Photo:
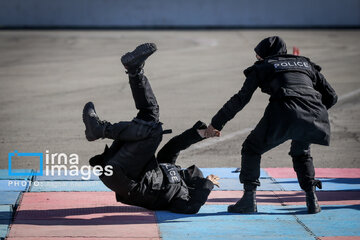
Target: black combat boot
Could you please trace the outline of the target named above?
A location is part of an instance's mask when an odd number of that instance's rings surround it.
[[[105,136],[105,130],[108,125],[110,125],[111,124],[105,121],[101,121],[96,113],[94,105],[92,102],[88,102],[84,107],[83,111],[83,115],[82,115],[85,126],[86,127],[85,134],[88,141],[92,141],[96,140],[100,138],[104,138]]]
[[[322,188],[322,185],[320,181],[319,180],[315,180],[313,186],[312,186],[310,191],[306,191],[306,204],[308,209],[308,213],[311,214],[315,214],[320,212],[321,210],[320,206],[319,206],[317,197],[315,192],[316,188],[317,187]]]
[[[228,212],[235,213],[253,213],[257,212],[256,195],[256,186],[251,185],[249,186],[245,185],[244,188],[245,190],[243,195],[241,199],[234,205],[232,205],[228,206]]]
[[[135,75],[139,73],[143,67],[147,58],[154,53],[157,49],[156,45],[153,43],[144,43],[146,44],[139,45],[134,51],[126,53],[126,54],[122,56],[121,61],[124,66],[127,70],[127,72],[130,76]]]

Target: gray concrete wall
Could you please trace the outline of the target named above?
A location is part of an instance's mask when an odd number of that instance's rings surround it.
[[[321,27],[360,26],[360,0],[354,0],[252,0],[0,0],[0,26],[5,27],[133,27],[253,27]]]

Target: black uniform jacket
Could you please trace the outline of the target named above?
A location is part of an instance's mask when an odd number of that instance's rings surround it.
[[[204,205],[214,185],[211,181],[203,177],[201,170],[194,165],[186,169],[182,169],[174,164],[164,163],[155,166],[154,161],[152,161],[143,175],[142,179],[138,181],[131,180],[122,175],[122,178],[127,179],[123,182],[128,188],[122,192],[117,192],[116,197],[117,201],[127,204],[143,207],[153,210],[168,210],[173,212],[189,214],[194,214],[198,212],[202,205]]]
[[[323,145],[329,145],[330,137],[330,128],[327,110],[337,102],[337,96],[334,90],[320,72],[321,68],[305,57],[285,54],[272,56],[256,62],[253,66],[247,68],[244,72],[246,79],[241,90],[230,99],[218,112],[212,119],[212,124],[214,128],[221,130],[227,122],[233,118],[250,100],[255,90],[259,87],[261,91],[270,95],[270,102],[265,112],[269,126],[266,138],[266,142],[274,142],[280,139],[291,139],[311,143],[315,143]]]

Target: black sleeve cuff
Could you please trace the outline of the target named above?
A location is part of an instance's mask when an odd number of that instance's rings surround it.
[[[216,130],[221,131],[223,127],[224,126],[217,121],[216,122],[216,118],[214,117],[211,122],[211,124]]]

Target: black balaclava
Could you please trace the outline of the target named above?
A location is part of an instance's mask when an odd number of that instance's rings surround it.
[[[262,58],[264,58],[275,55],[286,54],[287,52],[286,44],[285,43],[280,37],[276,36],[272,36],[264,39],[255,47],[254,51]]]

